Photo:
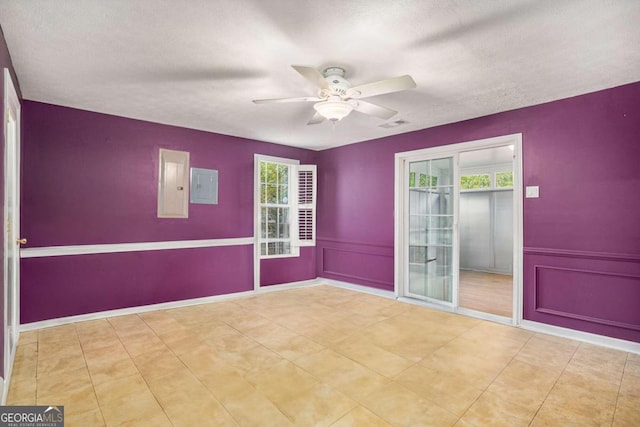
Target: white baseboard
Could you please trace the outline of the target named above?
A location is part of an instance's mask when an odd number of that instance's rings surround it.
[[[451,305],[439,304],[408,297],[399,297],[398,301],[410,304],[455,314],[459,314],[484,320],[511,326],[513,326],[513,322],[511,318],[496,315],[459,307],[455,310]]]
[[[510,326],[515,326],[512,318],[508,317],[501,316],[489,313],[459,307],[453,312],[484,320],[485,320]]]
[[[5,406],[7,402],[8,394],[10,386],[12,372],[15,360],[15,358],[19,341],[19,333],[14,343],[14,347],[11,352],[11,358],[7,372],[3,373],[5,374],[4,378],[0,377],[1,385],[1,390],[0,405]]]
[[[305,281],[293,282],[282,284],[261,287],[257,290],[246,291],[228,294],[162,303],[105,311],[65,317],[30,323],[20,325],[19,330],[21,332],[52,327],[84,321],[101,319],[119,316],[142,313],[160,310],[172,309],[203,304],[248,297],[264,293],[309,286],[318,285],[318,279],[312,279]]]
[[[320,277],[316,279],[320,284],[326,284],[345,289],[352,290],[360,292],[383,297],[387,298],[396,299],[396,296],[394,292],[370,287],[362,285],[360,285]]]
[[[409,304],[437,310],[443,311],[451,313],[455,313],[452,307],[442,304],[438,304],[427,301],[424,301],[419,299],[401,296],[396,299],[401,302]]]
[[[244,291],[235,293],[177,301],[125,308],[65,317],[29,323],[20,325],[20,332],[52,327],[84,321],[101,319],[119,316],[149,312],[153,311],[171,309],[234,299],[255,295],[255,291]]]
[[[522,320],[519,326],[524,329],[556,336],[610,348],[622,351],[640,354],[640,343],[594,334],[537,322],[526,320]]]
[[[84,321],[170,309],[248,297],[266,293],[324,284],[350,290],[392,299],[397,299],[402,302],[419,305],[451,312],[455,311],[408,298],[397,298],[394,292],[320,277],[315,279],[261,287],[255,290],[177,301],[99,312],[81,315],[71,316],[24,324],[19,327],[20,332],[28,331]],[[519,326],[525,329],[602,346],[628,352],[640,354],[640,343],[633,342],[550,325],[526,320],[522,320]],[[8,381],[3,381],[3,392],[2,399],[6,399]],[[499,319],[492,319],[488,317],[484,320],[490,320],[504,322]],[[5,373],[5,378],[10,379],[10,374]],[[473,313],[463,313],[468,315]]]
[[[321,284],[321,282],[317,279],[313,279],[302,281],[292,282],[281,284],[262,286],[254,291],[258,294],[297,288],[303,287],[314,286]]]
[[[8,393],[8,387],[4,387],[9,383],[5,382],[4,378],[0,377],[0,394],[1,392],[0,401],[0,405],[5,406],[6,404],[7,397]]]

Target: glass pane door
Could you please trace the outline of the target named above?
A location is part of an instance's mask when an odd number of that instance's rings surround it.
[[[436,300],[451,303],[453,294],[453,282],[454,202],[454,180],[453,157],[442,158],[409,162],[408,221],[408,276],[407,295],[413,297]]]

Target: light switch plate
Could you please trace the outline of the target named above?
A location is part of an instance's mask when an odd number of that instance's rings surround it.
[[[539,186],[527,186],[526,189],[525,197],[528,198],[539,198]]]

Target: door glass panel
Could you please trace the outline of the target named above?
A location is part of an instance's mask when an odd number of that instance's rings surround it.
[[[453,271],[452,267],[453,255],[452,247],[453,241],[453,157],[446,158],[409,162],[409,211],[408,226],[409,262],[408,293],[413,296],[452,302]]]

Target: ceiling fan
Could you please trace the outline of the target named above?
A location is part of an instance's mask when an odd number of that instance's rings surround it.
[[[307,124],[309,125],[321,123],[326,119],[335,123],[348,115],[354,110],[366,114],[378,117],[386,120],[397,114],[397,111],[362,100],[363,98],[415,88],[417,83],[408,75],[378,81],[353,87],[344,77],[345,69],[338,67],[330,67],[325,69],[323,73],[311,67],[293,65],[292,67],[305,78],[318,87],[317,96],[290,98],[253,100],[255,104],[293,102],[315,102],[314,107],[316,113]]]

